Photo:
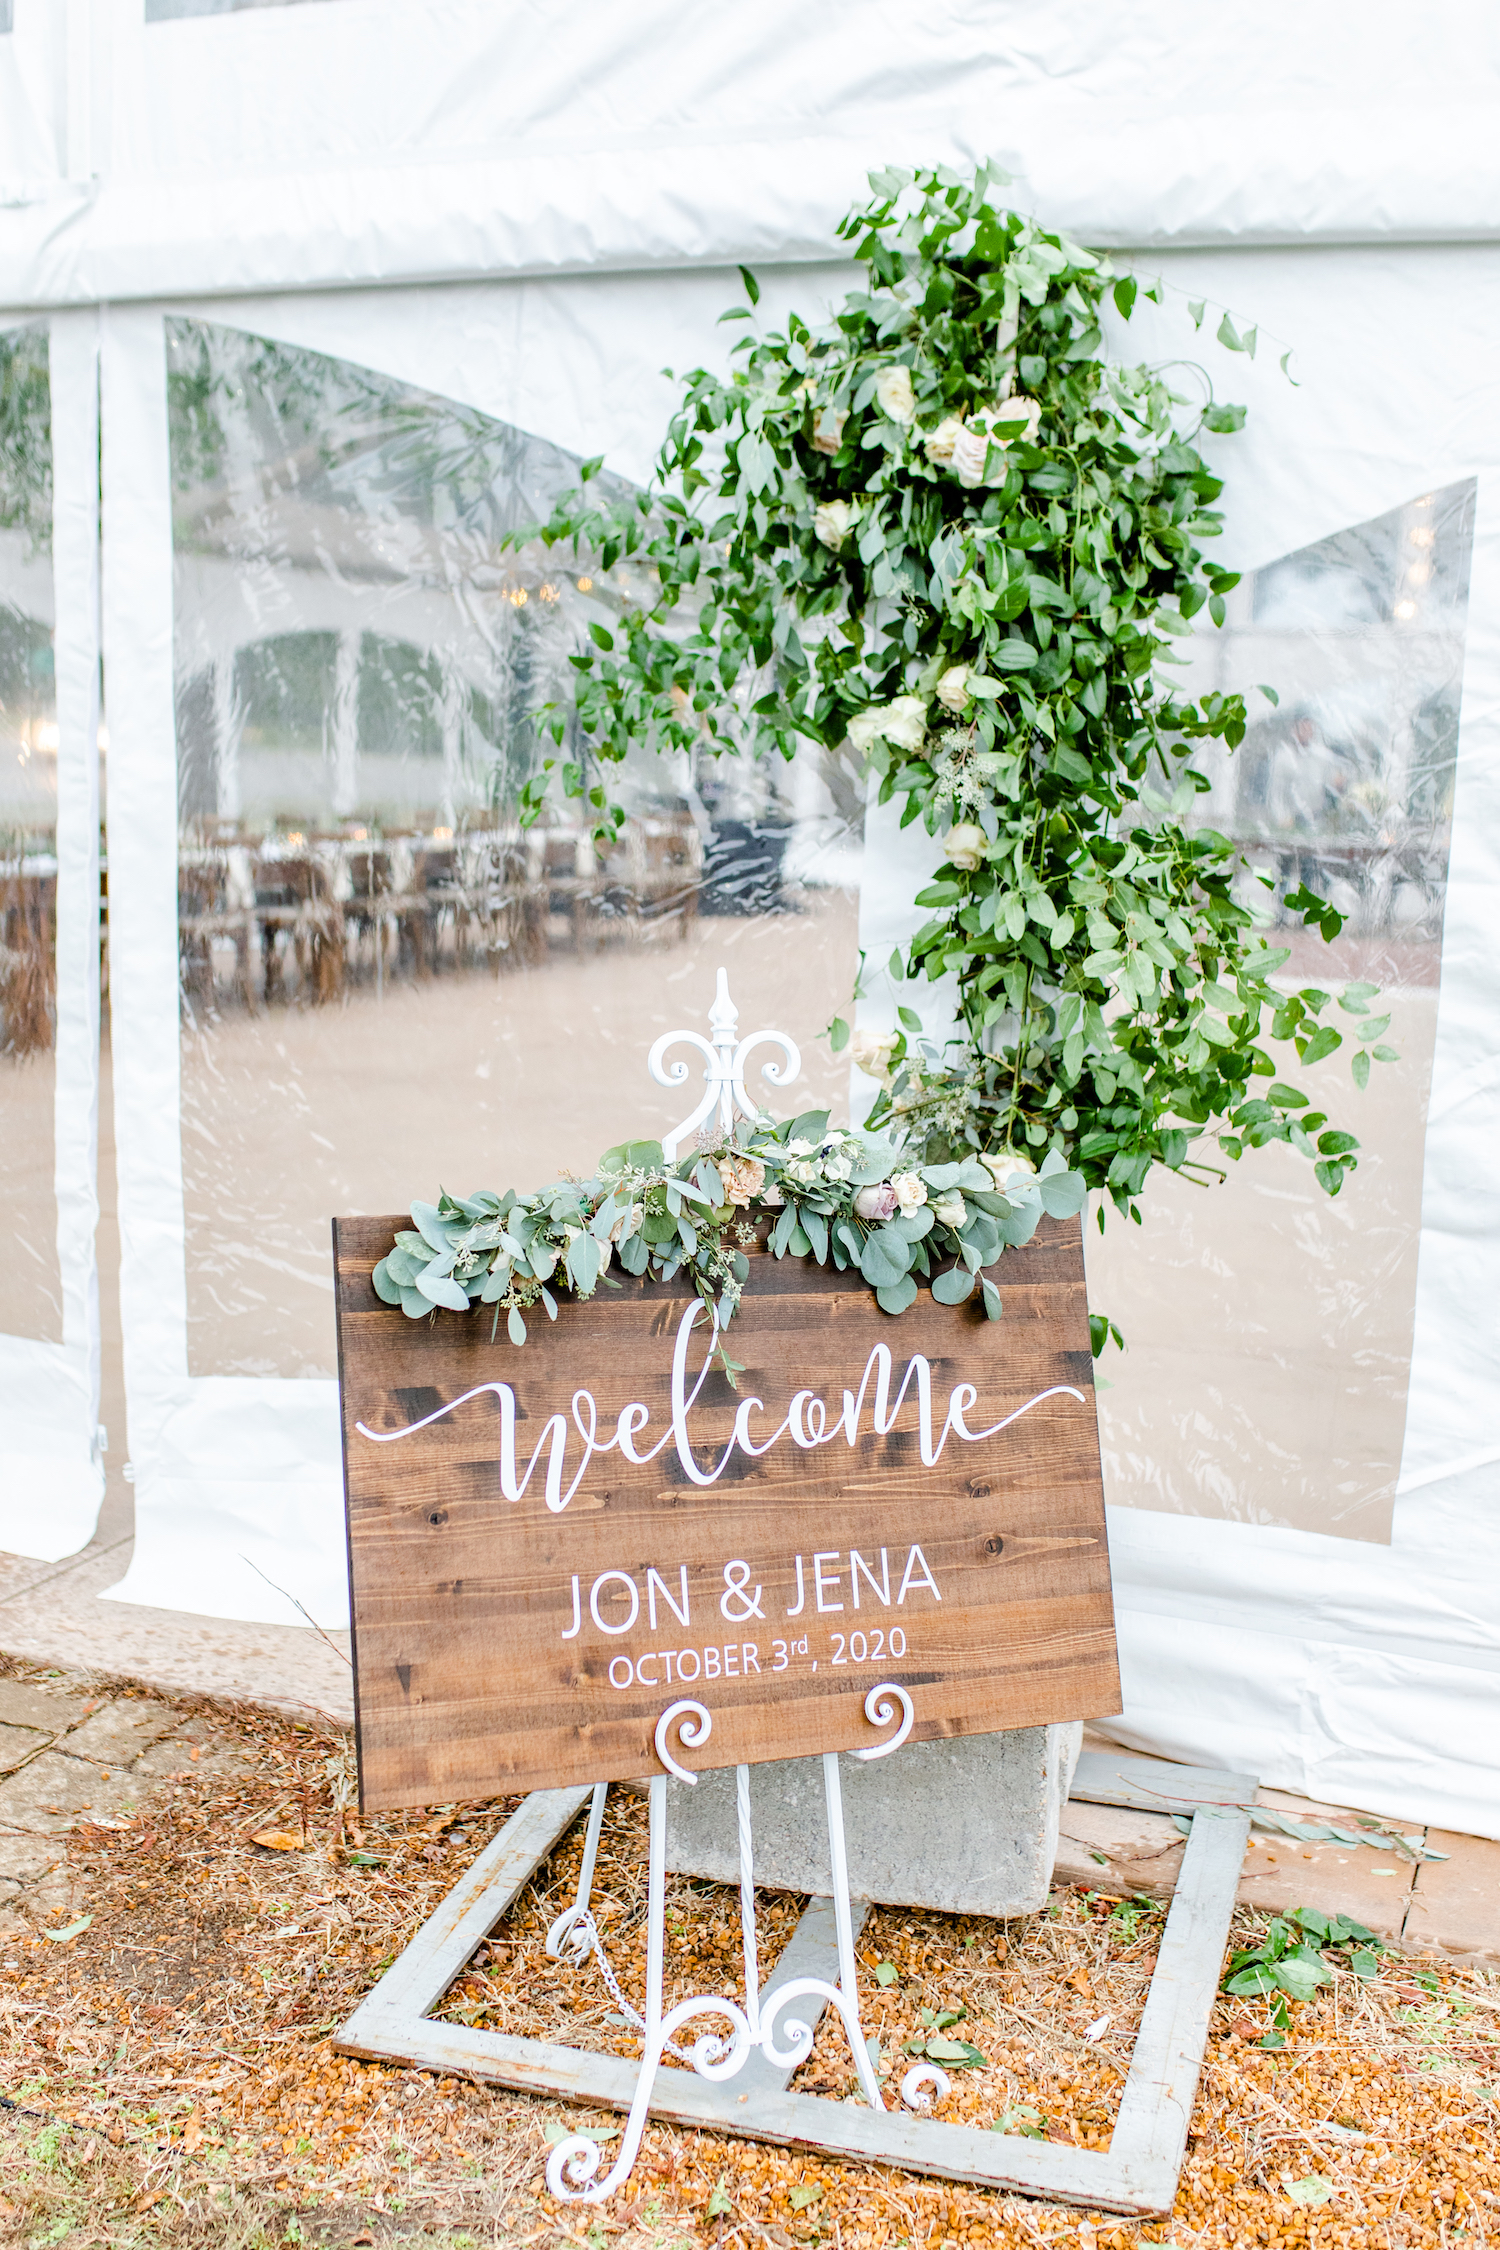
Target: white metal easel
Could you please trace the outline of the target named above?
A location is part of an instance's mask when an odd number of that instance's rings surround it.
[[[821,1901],[813,1901],[768,1987],[761,1989],[755,1925],[749,1767],[736,1768],[743,1995],[694,1995],[664,2010],[667,1773],[695,1784],[679,1753],[703,1748],[713,1729],[704,1704],[680,1698],[661,1712],[652,1741],[665,1772],[650,1780],[647,1963],[644,2015],[631,2007],[610,1971],[590,1904],[609,1784],[533,1792],[356,2010],[334,2042],[340,2050],[602,2104],[628,2112],[620,2153],[601,2179],[601,2144],[582,2133],[559,2142],[547,2161],[547,2185],[559,2200],[601,2203],[626,2181],[650,2114],[991,2186],[1145,2215],[1171,2209],[1248,1831],[1254,1777],[1085,1754],[1073,1781],[1074,1798],[1191,1814],[1192,1826],[1109,2151],[1074,2149],[888,2111],[860,2024],[854,1939],[863,1911],[851,1901],[838,1754],[822,1757],[833,1888],[833,1932],[820,1926]],[[550,1957],[596,1958],[622,2012],[642,2034],[640,2063],[432,2019],[430,2013],[588,1802],[590,1811],[576,1897],[547,1933]],[[690,1065],[664,1057],[683,1042],[705,1057],[705,1095],[662,1143],[669,1158],[716,1112],[716,1134],[730,1138],[739,1118],[762,1119],[743,1082],[751,1051],[769,1042],[782,1056],[760,1067],[775,1086],[800,1074],[800,1050],[786,1034],[765,1030],[737,1039],[738,1017],[720,968],[708,1040],[692,1030],[665,1034],[651,1046],[648,1066],[660,1085],[682,1085]],[[830,2004],[842,2018],[866,2107],[788,2092],[789,2077],[811,2052],[818,2019]],[[865,1761],[891,1754],[908,1738],[916,1712],[907,1689],[892,1681],[869,1690],[863,1715],[889,1738],[850,1754]],[[908,2113],[949,2092],[946,2073],[928,2061],[909,2068],[899,2086]],[[703,2017],[716,2018],[728,2033],[706,2030],[685,2050],[675,2034]],[[783,2015],[794,1999],[819,2003],[803,2016]],[[740,2077],[756,2082],[737,2096],[728,2089]],[[668,2053],[691,2069],[662,2071]]]

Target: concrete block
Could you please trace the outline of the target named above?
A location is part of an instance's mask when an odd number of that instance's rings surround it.
[[[840,1766],[851,1894],[875,1902],[1001,1917],[1036,1911],[1046,1902],[1057,1849],[1059,1817],[1078,1752],[1082,1728],[1071,1724],[913,1743],[870,1764],[845,1756]],[[749,1768],[757,1887],[828,1896],[832,1886],[820,1758],[762,1763]],[[733,1770],[700,1775],[696,1785],[670,1782],[667,1861],[673,1871],[727,1883],[738,1882],[738,1837]]]

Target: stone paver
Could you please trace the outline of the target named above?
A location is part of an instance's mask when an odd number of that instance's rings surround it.
[[[1500,1962],[1500,1842],[1430,1828],[1426,1841],[1432,1850],[1450,1855],[1443,1861],[1424,1861],[1417,1870],[1405,1930],[1407,1944],[1434,1946],[1462,1958]]]
[[[164,1736],[177,1730],[177,1716],[170,1709],[154,1703],[122,1700],[104,1705],[71,1731],[65,1742],[68,1756],[86,1758],[108,1766],[128,1766]]]
[[[98,1688],[83,1694],[61,1680],[56,1690],[0,1679],[0,1946],[41,1922],[78,1911],[64,1838],[81,1821],[121,1822],[137,1811],[157,1782],[189,1775],[238,1777],[254,1762],[237,1744],[216,1742],[212,1716],[199,1712],[183,1716],[157,1700]],[[14,1745],[25,1743],[24,1762],[16,1766]]]
[[[137,1805],[142,1789],[126,1772],[98,1767],[84,1760],[70,1758],[54,1749],[45,1752],[0,1786],[0,1825],[44,1835],[63,1833],[83,1814],[111,1818]]]
[[[48,1745],[55,1738],[52,1734],[29,1728],[0,1725],[0,1775],[12,1773],[36,1751]]]
[[[0,1725],[31,1729],[53,1734],[64,1731],[87,1715],[90,1699],[83,1695],[73,1695],[6,1678],[0,1678]]]

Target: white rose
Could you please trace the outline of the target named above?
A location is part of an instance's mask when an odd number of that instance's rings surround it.
[[[831,455],[839,450],[843,430],[848,418],[848,410],[824,407],[815,414],[811,441],[815,450]]]
[[[817,1144],[804,1138],[792,1139],[787,1144],[787,1153],[794,1157],[805,1157],[814,1153]]]
[[[960,822],[951,827],[945,840],[948,861],[963,871],[974,871],[983,859],[987,845],[987,839],[983,830],[977,824]]]
[[[928,1192],[925,1184],[916,1173],[901,1173],[893,1175],[890,1185],[894,1191],[899,1209],[904,1214],[909,1214],[924,1205],[928,1199]]]
[[[837,552],[845,541],[855,517],[855,511],[847,501],[838,499],[818,505],[814,517],[814,530],[816,538],[831,551]]]
[[[989,1172],[997,1190],[1003,1192],[1014,1188],[1026,1179],[1035,1176],[1035,1166],[1029,1158],[1006,1151],[980,1155],[979,1161]]]
[[[915,404],[910,369],[903,364],[883,369],[876,380],[876,398],[883,412],[901,424],[909,424],[914,420]]]
[[[972,667],[966,663],[947,668],[939,679],[935,691],[938,700],[948,709],[956,713],[961,712],[970,700],[968,681]]]
[[[877,1079],[884,1079],[889,1076],[893,1052],[898,1040],[895,1033],[879,1033],[867,1030],[855,1030],[849,1045],[849,1052],[852,1062],[867,1075]]]
[[[929,461],[938,464],[946,465],[952,461],[955,442],[963,433],[964,425],[961,418],[950,416],[943,419],[935,430],[925,436],[923,442],[924,450]]]
[[[1006,441],[1023,440],[1033,442],[1038,430],[1042,411],[1040,403],[1024,394],[1016,393],[995,407],[991,412],[990,418],[996,429],[996,435]]]
[[[973,489],[985,484],[988,452],[991,441],[987,426],[977,422],[973,427],[963,429],[954,442],[951,454],[951,465],[964,489]]]
[[[919,697],[907,696],[897,698],[887,705],[870,707],[852,718],[848,725],[848,737],[853,747],[861,754],[867,754],[876,739],[882,737],[898,747],[913,750],[920,748],[925,735],[925,705]]]
[[[888,741],[901,748],[916,750],[920,748],[926,734],[924,699],[913,696],[903,696],[895,699],[885,707],[884,722],[881,730]]]
[[[935,1197],[932,1202],[934,1217],[940,1222],[956,1229],[962,1228],[968,1218],[963,1196],[955,1189]]]
[[[853,1167],[848,1160],[840,1156],[825,1157],[822,1168],[824,1178],[831,1182],[845,1182],[852,1176]]]

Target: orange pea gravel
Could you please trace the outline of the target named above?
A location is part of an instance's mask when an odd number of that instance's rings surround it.
[[[1500,2247],[1500,1978],[1445,1961],[1388,1957],[1368,1982],[1340,1970],[1316,2000],[1293,2007],[1283,2047],[1268,2049],[1265,2002],[1217,2004],[1178,2197],[1169,2220],[1140,2223],[722,2136],[651,2126],[628,2186],[605,2207],[553,2204],[542,2177],[550,2140],[580,2124],[617,2131],[619,2118],[425,2072],[338,2058],[329,2038],[519,1800],[359,1820],[348,1739],[334,1729],[187,1702],[174,1706],[185,1761],[122,1826],[78,1825],[66,1837],[67,1894],[45,1926],[84,1929],[60,1944],[16,1914],[0,1930],[0,2241],[38,2250],[173,2243],[187,2250],[267,2250],[283,2244],[419,2244],[445,2250],[563,2245],[864,2250],[1053,2244],[1112,2250],[1131,2244]],[[1008,1923],[876,1909],[858,1939],[865,2028],[878,2039],[887,2098],[928,2036],[964,2040],[979,2053],[933,2118],[1105,2147],[1163,1924],[1157,1905],[1060,1889],[1044,1913]],[[460,2021],[632,2055],[636,2038],[592,1964],[562,1968],[544,1956],[545,1927],[571,1898],[582,1842],[575,1826],[450,1993],[442,2012]],[[638,1796],[612,1791],[595,1889],[599,1924],[626,1998],[644,2000],[646,1809]],[[738,1988],[738,1895],[689,1879],[668,1879],[669,1995]],[[795,2086],[841,2101],[855,2086],[842,2028],[826,2021]],[[758,1904],[763,1975],[792,1933],[803,1901],[769,1893]],[[1242,1912],[1233,1942],[1254,1943],[1262,1922]]]

